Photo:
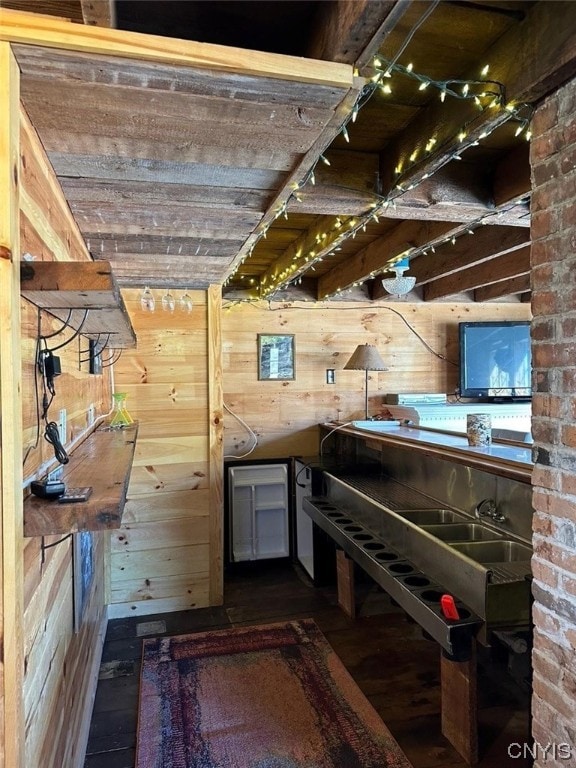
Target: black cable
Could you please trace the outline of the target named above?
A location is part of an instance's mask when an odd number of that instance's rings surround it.
[[[79,336],[86,321],[89,313],[89,309],[84,310],[84,316],[82,320],[78,326],[75,330],[72,336],[65,341],[49,350],[51,353],[71,343],[75,338]]]
[[[68,463],[69,458],[60,440],[58,425],[54,421],[50,422],[46,421],[46,425],[44,435],[45,439],[52,445],[54,449],[55,457],[59,463],[64,464]]]
[[[58,540],[50,544],[45,545],[47,544],[42,543],[41,549],[44,550],[58,545],[63,542],[72,537],[73,534],[70,533]]]

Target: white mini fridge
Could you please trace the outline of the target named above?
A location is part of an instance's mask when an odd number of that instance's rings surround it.
[[[290,556],[288,464],[256,464],[228,467],[228,495],[229,545],[230,561],[235,562],[286,557]]]

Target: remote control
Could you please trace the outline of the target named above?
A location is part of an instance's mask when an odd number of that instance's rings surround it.
[[[86,501],[92,492],[92,487],[78,487],[76,488],[69,488],[60,496],[58,498],[58,503],[74,503]]]

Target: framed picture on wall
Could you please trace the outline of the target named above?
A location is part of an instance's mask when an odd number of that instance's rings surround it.
[[[94,548],[93,535],[91,531],[82,531],[73,535],[73,589],[74,611],[74,632],[79,632],[83,619],[94,575]]]
[[[265,334],[258,334],[258,380],[295,380],[294,334],[271,335]]]

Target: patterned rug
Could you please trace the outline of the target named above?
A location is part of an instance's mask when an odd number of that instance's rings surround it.
[[[305,621],[214,631],[176,637],[145,640],[141,677],[136,768],[412,768],[386,727],[362,693],[313,621]]]

